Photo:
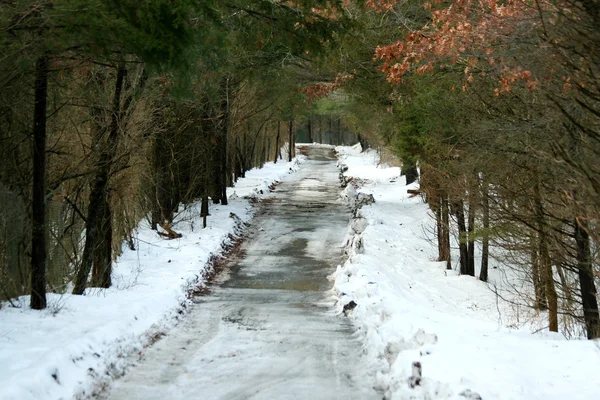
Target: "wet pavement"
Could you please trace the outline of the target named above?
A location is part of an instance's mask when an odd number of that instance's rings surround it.
[[[109,393],[104,393],[102,398],[115,399],[370,399],[379,397],[370,389],[361,360],[361,343],[350,322],[342,316],[335,315],[329,290],[332,284],[327,277],[343,259],[341,246],[350,216],[348,209],[338,202],[340,188],[335,156],[329,148],[309,147],[307,160],[299,171],[286,177],[269,198],[260,205],[249,236],[213,283],[210,294],[196,298],[192,309],[181,324],[147,351],[143,360],[125,376],[116,382]]]

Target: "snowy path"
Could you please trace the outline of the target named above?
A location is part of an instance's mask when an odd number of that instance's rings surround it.
[[[361,343],[350,322],[333,313],[327,277],[341,260],[341,245],[349,217],[347,210],[338,203],[339,188],[338,173],[331,148],[317,148],[309,149],[309,158],[299,172],[288,176],[277,188],[272,198],[266,201],[254,222],[254,231],[243,245],[237,260],[232,261],[209,295],[197,298],[193,309],[181,325],[147,351],[143,361],[113,386],[110,393],[104,393],[101,398],[116,399],[359,399],[379,398],[371,389],[361,361]]]

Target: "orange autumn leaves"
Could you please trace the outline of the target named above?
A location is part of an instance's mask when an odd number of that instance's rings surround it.
[[[308,104],[314,101],[328,97],[332,93],[339,89],[344,82],[352,78],[352,75],[346,74],[338,74],[333,83],[322,83],[310,85],[303,88],[302,91]]]
[[[531,91],[541,84],[527,66],[517,64],[508,52],[519,40],[530,35],[532,31],[540,28],[539,7],[547,7],[546,0],[531,2],[516,0],[499,1],[495,0],[465,0],[446,2],[435,0],[424,5],[431,13],[431,20],[420,29],[408,33],[405,38],[389,45],[376,47],[375,58],[383,61],[381,69],[387,76],[388,82],[397,83],[409,72],[424,74],[438,67],[460,66],[464,71],[463,91],[474,79],[474,74],[485,76],[492,73],[498,80],[497,94],[510,90],[511,86],[517,82],[521,82]]]
[[[379,12],[382,12],[392,10],[394,6],[401,2],[405,1],[403,0],[367,0],[366,4],[367,8],[373,9]]]

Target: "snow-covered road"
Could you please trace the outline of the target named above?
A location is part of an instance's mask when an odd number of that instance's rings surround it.
[[[380,398],[370,387],[371,380],[365,377],[361,343],[351,323],[333,312],[328,276],[342,260],[342,244],[350,213],[339,201],[339,182],[335,156],[330,148],[311,147],[308,151],[309,158],[299,172],[287,176],[269,199],[264,201],[253,223],[253,231],[213,286],[210,294],[196,298],[193,308],[182,324],[148,350],[140,363],[114,385],[102,398],[117,399],[360,399]]]

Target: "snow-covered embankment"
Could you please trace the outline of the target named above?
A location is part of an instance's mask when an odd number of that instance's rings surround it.
[[[349,230],[346,244],[349,258],[335,273],[335,290],[339,297],[339,311],[353,300],[357,306],[347,313],[364,336],[365,351],[375,386],[388,399],[554,399],[593,399],[600,395],[600,381],[594,376],[600,368],[600,351],[597,343],[583,340],[566,341],[561,335],[544,332],[533,334],[528,330],[505,326],[506,322],[515,320],[510,307],[497,298],[487,285],[473,277],[459,276],[454,270],[446,271],[444,263],[436,262],[437,248],[434,238],[434,220],[420,197],[410,197],[406,190],[416,188],[417,184],[406,186],[398,168],[378,167],[379,157],[375,151],[360,152],[360,148],[338,147],[340,162],[348,168],[343,174],[349,183],[343,194],[351,203],[358,196],[372,195],[375,201],[358,209]],[[417,379],[415,363],[421,363],[422,380]]]

